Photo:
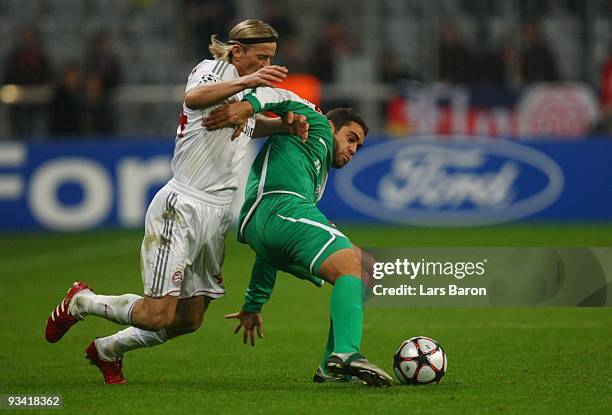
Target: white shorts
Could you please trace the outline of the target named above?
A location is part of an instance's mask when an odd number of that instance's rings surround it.
[[[225,291],[221,274],[221,268],[224,258],[224,242],[231,220],[231,206],[217,206],[208,198],[204,199],[203,194],[181,185],[172,180],[156,194],[147,211],[145,222],[145,234],[141,249],[141,270],[145,296],[160,298],[169,295],[185,298],[202,295],[214,298],[224,297]]]

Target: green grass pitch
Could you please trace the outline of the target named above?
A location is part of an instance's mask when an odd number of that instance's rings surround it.
[[[140,293],[139,254],[141,231],[108,231],[79,234],[0,234],[0,394],[62,394],[65,406],[58,413],[140,414],[173,413],[263,413],[379,413],[383,414],[552,413],[609,413],[612,406],[612,313],[610,308],[486,308],[444,309],[376,308],[366,309],[363,353],[391,372],[393,351],[403,339],[422,334],[439,340],[449,356],[449,369],[442,383],[420,387],[396,386],[386,389],[375,389],[356,384],[313,384],[310,380],[322,354],[327,332],[329,286],[319,289],[285,274],[279,276],[274,296],[264,310],[264,337],[255,348],[241,344],[241,338],[232,333],[236,323],[224,320],[222,315],[239,310],[253,255],[247,246],[236,243],[233,234],[228,237],[224,277],[228,291],[227,298],[213,302],[199,331],[156,348],[136,351],[125,355],[124,371],[130,383],[125,386],[104,386],[100,373],[83,359],[83,349],[94,337],[109,335],[118,329],[114,324],[92,317],[74,327],[59,344],[47,344],[43,336],[45,319],[75,279],[84,279],[100,294]],[[355,242],[363,246],[612,246],[612,224],[554,225],[529,224],[475,229],[437,230],[410,228],[341,227]]]

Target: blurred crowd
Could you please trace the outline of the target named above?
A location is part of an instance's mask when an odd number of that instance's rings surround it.
[[[86,44],[83,62],[66,62],[58,68],[52,68],[37,31],[36,27],[25,25],[18,28],[15,37],[14,46],[4,61],[4,83],[26,87],[43,86],[52,86],[50,98],[46,109],[34,104],[25,104],[12,107],[9,116],[15,135],[29,135],[32,131],[32,121],[37,113],[43,112],[47,114],[47,130],[50,136],[111,135],[116,131],[116,117],[111,103],[112,93],[121,81],[121,68],[119,60],[109,47],[108,33],[99,30]]]
[[[517,6],[523,16],[529,16],[500,42],[491,32],[491,28],[482,20],[471,43],[453,20],[442,21],[440,27],[434,79],[424,80],[415,71],[404,64],[391,44],[385,45],[379,53],[375,82],[394,85],[403,84],[407,81],[431,81],[454,87],[501,89],[518,91],[530,85],[542,82],[577,81],[577,79],[562,79],[559,60],[541,26],[541,20],[550,10],[540,1],[519,0]],[[341,62],[363,52],[363,45],[351,34],[345,18],[332,8],[326,17],[315,43],[307,51],[300,40],[296,22],[283,14],[277,3],[270,0],[263,0],[261,18],[277,29],[282,36],[274,63],[287,66],[292,74],[301,73],[312,75],[322,84],[341,81]],[[192,30],[191,38],[197,46],[196,53],[200,56],[207,56],[207,41],[212,33],[225,33],[236,21],[235,10],[227,0],[206,0],[205,5],[199,0],[184,0],[186,7],[186,15],[190,17]],[[599,84],[592,86],[600,92],[602,108],[600,120],[592,132],[612,134],[612,39],[610,39],[610,50],[600,70]],[[315,97],[322,108],[355,104],[349,100],[327,100]],[[462,0],[467,8],[476,8],[475,13],[486,12],[487,2],[480,0]],[[570,0],[565,3],[568,11],[578,14],[582,2]]]
[[[22,25],[16,31],[11,52],[4,59],[4,83],[25,86],[52,85],[48,108],[41,109],[46,114],[48,134],[52,136],[111,135],[117,131],[117,112],[113,104],[113,94],[122,81],[121,61],[112,49],[107,30],[99,30],[89,39],[83,40],[82,61],[67,62],[53,68],[35,26]],[[553,51],[537,20],[524,20],[508,38],[506,42],[492,41],[493,37],[488,26],[477,27],[476,41],[467,41],[459,26],[452,20],[441,22],[439,31],[433,81],[451,86],[520,89],[533,83],[564,80],[560,75],[558,57]],[[308,75],[299,81],[312,83],[310,100],[320,101],[320,85],[338,81],[342,74],[339,64],[363,52],[363,45],[351,34],[346,20],[333,11],[327,14],[315,42],[306,46],[301,40],[296,22],[282,12],[275,1],[262,0],[260,18],[275,27],[281,36],[278,53],[274,63],[287,66],[292,74]],[[226,0],[183,0],[182,9],[184,37],[195,60],[210,57],[207,49],[211,34],[225,34],[239,20],[234,2]],[[391,44],[386,44],[378,52],[374,82],[390,84],[407,81],[425,81],[402,61]],[[599,86],[604,117],[595,130],[612,133],[612,49],[602,67]],[[31,131],[32,114],[41,111],[40,107],[25,104],[11,107],[9,116],[14,135],[27,136]],[[333,104],[351,104],[351,102],[335,102]],[[325,108],[326,103],[315,102]]]

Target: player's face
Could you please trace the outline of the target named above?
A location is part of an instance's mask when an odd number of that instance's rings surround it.
[[[332,164],[333,167],[338,169],[343,167],[348,164],[354,155],[364,143],[365,137],[365,133],[362,127],[355,122],[351,122],[337,130],[332,125],[334,138],[334,152]]]
[[[251,74],[266,66],[270,66],[272,59],[275,55],[277,47],[277,43],[265,43],[252,45],[248,47],[243,47],[239,45],[235,45],[233,52],[233,63],[236,67],[240,76],[243,76]]]

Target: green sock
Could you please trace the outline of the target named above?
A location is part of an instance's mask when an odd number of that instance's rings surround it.
[[[363,321],[363,305],[361,300],[362,290],[362,283],[360,279],[353,275],[343,275],[337,279],[330,299],[331,311],[331,318],[333,322],[333,352],[340,353],[350,353],[359,352],[362,337]]]
[[[325,352],[322,361],[320,365],[324,372],[327,373],[326,366],[327,359],[328,359],[330,355],[333,351],[334,345],[334,341],[333,322],[330,316],[330,324],[327,342]]]

